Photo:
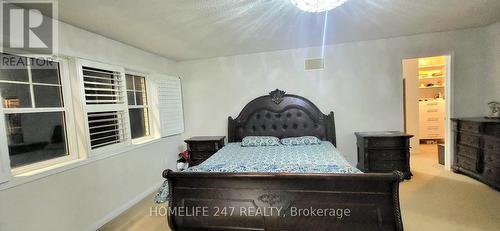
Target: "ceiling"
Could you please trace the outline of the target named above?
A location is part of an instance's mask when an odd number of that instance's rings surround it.
[[[316,14],[303,12],[297,9],[287,0],[150,0],[146,1],[130,0],[59,0],[58,11],[60,20],[76,26],[177,61],[197,59],[315,46],[322,45],[325,13]],[[500,0],[349,0],[347,3],[329,12],[327,18],[325,43],[330,44],[383,38],[483,26],[500,21]]]

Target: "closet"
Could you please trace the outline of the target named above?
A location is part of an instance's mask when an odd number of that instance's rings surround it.
[[[436,140],[440,141],[444,139],[445,133],[445,101],[444,94],[446,73],[445,58],[446,57],[440,56],[438,57],[418,58],[418,71],[419,105],[419,137],[421,141],[432,140]]]

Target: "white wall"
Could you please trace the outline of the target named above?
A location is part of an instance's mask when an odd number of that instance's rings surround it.
[[[484,100],[485,98],[484,106],[486,111],[488,111],[486,104],[491,101],[500,101],[500,21],[487,27],[487,36],[489,49],[488,50],[488,57],[487,61],[488,65],[488,79],[485,83],[485,93]]]
[[[174,168],[176,157],[183,143],[179,134],[128,152],[75,168],[11,188],[0,190],[0,230],[60,230],[65,231],[95,229],[104,222],[115,211],[129,202],[154,190],[162,180],[161,173],[166,168]],[[60,22],[59,27],[59,53],[122,66],[149,73],[176,74],[175,62],[75,27]]]
[[[327,46],[325,50],[325,70],[308,72],[303,71],[304,58],[320,56],[320,48],[307,48],[182,62],[178,63],[178,69],[183,81],[186,128],[185,136],[198,135],[227,135],[227,117],[237,115],[246,103],[258,96],[266,94],[270,91],[279,88],[290,93],[304,96],[319,106],[324,113],[333,110],[336,116],[337,136],[338,149],[353,163],[357,162],[354,131],[393,130],[403,130],[402,81],[402,59],[447,54],[453,54],[453,71],[455,99],[453,116],[482,116],[483,108],[480,103],[483,99],[481,80],[485,75],[485,28],[474,29],[428,34],[342,44]]]

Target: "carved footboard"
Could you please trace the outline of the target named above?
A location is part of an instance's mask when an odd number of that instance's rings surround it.
[[[396,172],[389,174],[295,174],[281,173],[277,174],[265,173],[205,173],[173,172],[167,169],[163,176],[169,180],[170,192],[168,223],[172,230],[313,230],[317,231],[326,230],[403,230],[399,201],[399,183],[402,179],[402,173]]]

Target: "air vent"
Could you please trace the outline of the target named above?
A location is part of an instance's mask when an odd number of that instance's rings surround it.
[[[305,70],[323,70],[324,68],[324,59],[320,58],[315,58],[317,59],[306,59],[304,64]]]

